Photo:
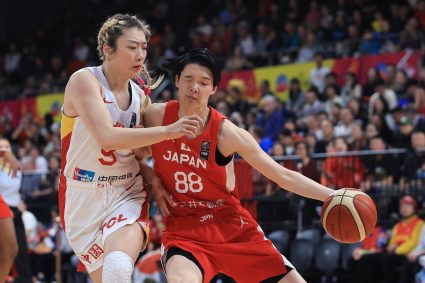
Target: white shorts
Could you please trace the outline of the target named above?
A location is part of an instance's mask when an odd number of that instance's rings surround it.
[[[107,237],[125,225],[131,224],[137,221],[141,226],[145,234],[142,250],[145,249],[149,232],[149,198],[148,193],[144,190],[142,176],[137,176],[135,180],[126,186],[118,187],[112,187],[108,182],[84,182],[67,179],[66,184],[66,190],[64,216],[65,232],[70,244],[74,251],[86,268],[89,273],[95,271],[103,265],[104,253],[104,244]]]

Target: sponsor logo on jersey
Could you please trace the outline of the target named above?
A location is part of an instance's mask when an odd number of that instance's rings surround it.
[[[121,128],[125,127],[124,124],[121,123],[117,121],[117,123],[116,121],[113,125],[113,127],[117,127]]]
[[[200,222],[204,222],[206,221],[214,218],[213,214],[210,213],[202,216],[201,215]]]
[[[92,182],[94,178],[95,174],[95,172],[82,169],[78,168],[75,168],[74,171],[73,180],[76,180],[84,182]]]
[[[189,147],[184,143],[181,143],[181,150],[184,151],[189,151],[190,152],[191,151]]]
[[[104,251],[99,245],[95,244],[84,254],[81,254],[80,259],[81,257],[81,260],[89,264],[92,264],[91,259],[92,258],[96,260],[104,253]]]
[[[115,224],[122,222],[129,219],[122,214],[118,214],[120,215],[117,217],[115,216],[113,217],[103,224],[102,229],[102,234],[105,228],[108,229],[112,228]]]
[[[207,162],[196,157],[181,153],[180,155],[178,152],[173,152],[169,150],[163,156],[164,160],[179,163],[179,164],[192,166],[196,168],[200,168],[201,167],[205,169],[207,169]]]
[[[129,173],[117,176],[100,176],[98,177],[98,181],[105,182],[112,182],[124,180],[129,179],[133,177],[133,173],[131,172]]]
[[[210,142],[208,141],[202,141],[201,145],[200,154],[200,158],[204,160],[208,160],[209,159],[210,149]]]

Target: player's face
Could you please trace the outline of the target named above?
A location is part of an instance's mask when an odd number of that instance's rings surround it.
[[[207,106],[209,96],[215,93],[217,87],[213,87],[213,76],[211,71],[207,68],[197,64],[187,64],[183,70],[180,75],[180,77],[176,77],[176,86],[179,90],[179,101],[184,104],[188,107],[198,107]]]
[[[408,217],[414,214],[415,210],[414,206],[410,204],[401,204],[400,207],[400,214],[404,217]]]
[[[118,38],[116,44],[116,48],[115,52],[111,55],[111,59],[115,61],[115,66],[120,69],[123,74],[127,74],[131,79],[139,74],[147,54],[147,44],[146,37],[143,31],[137,28],[130,28],[123,31],[123,35]]]
[[[10,143],[6,140],[2,139],[0,141],[0,151],[10,151],[11,149]]]

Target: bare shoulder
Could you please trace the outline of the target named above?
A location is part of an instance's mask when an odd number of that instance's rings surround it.
[[[219,129],[218,138],[218,146],[221,152],[226,156],[228,156],[238,151],[245,138],[244,136],[249,133],[243,129],[237,126],[227,119],[223,119]]]
[[[94,75],[90,71],[86,70],[82,70],[76,72],[72,74],[67,84],[65,89],[64,100],[64,111],[66,115],[75,117],[79,115],[77,110],[79,102],[86,103],[93,99],[100,99],[101,95],[101,88],[100,84]]]
[[[148,106],[149,107],[145,110],[143,118],[144,122],[144,126],[149,127],[159,126],[162,125],[164,115],[166,106],[166,103],[153,103]]]
[[[72,74],[67,84],[66,89],[66,90],[75,89],[84,89],[92,87],[97,87],[98,90],[100,86],[100,85],[94,74],[87,70],[82,70],[76,72]]]

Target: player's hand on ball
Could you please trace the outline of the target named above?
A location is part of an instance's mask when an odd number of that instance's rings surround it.
[[[154,175],[152,179],[152,192],[156,201],[158,207],[163,215],[170,215],[170,213],[169,206],[173,207],[177,205],[176,204],[172,197],[165,189],[163,185],[161,180],[156,176]]]

